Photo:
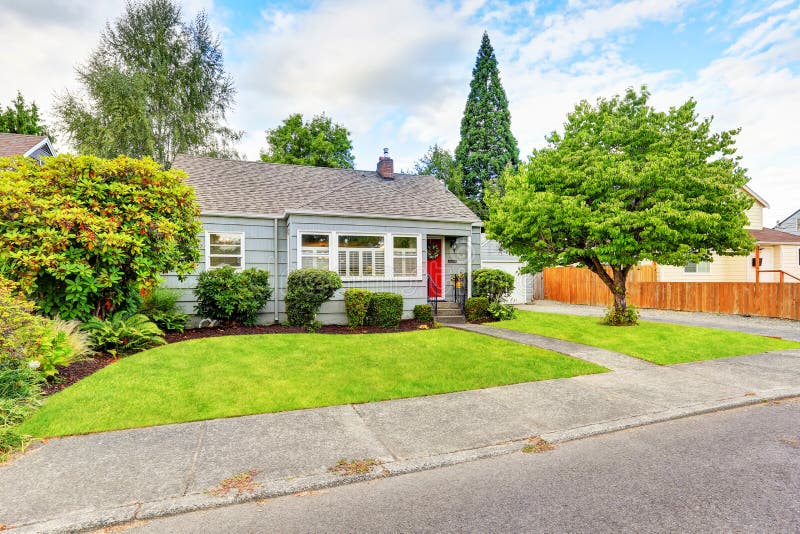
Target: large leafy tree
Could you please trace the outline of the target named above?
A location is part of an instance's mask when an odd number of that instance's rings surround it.
[[[487,33],[484,33],[474,69],[469,94],[461,124],[461,140],[455,152],[455,158],[463,174],[463,189],[466,197],[473,201],[475,212],[485,220],[488,213],[484,199],[485,192],[497,185],[498,178],[508,165],[514,166],[518,165],[519,151],[517,142],[510,128],[510,116],[507,97],[500,80],[497,60]]]
[[[324,114],[314,116],[310,121],[304,121],[302,114],[296,113],[286,118],[279,127],[266,131],[268,147],[261,155],[261,159],[266,162],[305,165],[323,167],[354,168],[354,159],[349,131],[342,125],[334,122]]]
[[[43,313],[84,320],[93,315],[101,317],[116,310],[130,309],[135,305],[139,294],[150,291],[159,284],[163,272],[174,271],[181,275],[192,273],[199,255],[197,236],[201,229],[193,189],[184,182],[185,174],[176,170],[166,171],[152,159],[137,160],[121,156],[112,160],[88,156],[63,155],[46,159],[42,166],[30,158],[0,158],[0,275],[19,282],[27,296],[37,301]]]
[[[123,154],[135,157],[149,156],[168,168],[178,153],[192,153],[226,157],[237,156],[232,146],[242,135],[225,126],[225,114],[233,103],[235,91],[231,77],[225,73],[219,41],[212,34],[204,11],[189,23],[183,21],[180,6],[173,0],[128,1],[123,15],[112,24],[107,24],[98,46],[86,65],[77,68],[77,76],[85,91],[85,96],[67,92],[57,100],[56,109],[62,128],[78,152],[107,157]]]
[[[43,123],[39,114],[39,110],[35,102],[27,105],[22,94],[18,92],[16,98],[12,101],[10,106],[6,106],[5,110],[0,111],[0,132],[20,134],[39,135],[44,135],[49,137],[52,143],[54,139],[49,131],[48,127]]]
[[[671,266],[711,260],[713,255],[742,255],[753,249],[753,240],[743,228],[747,222],[745,212],[753,201],[741,188],[749,181],[735,154],[735,136],[739,130],[712,132],[710,118],[699,120],[694,99],[663,113],[648,105],[649,92],[644,86],[639,93],[630,88],[625,95],[599,100],[594,106],[583,100],[567,117],[564,134],[551,133],[546,149],[535,150],[527,163],[505,175],[505,196],[490,195],[491,216],[486,231],[506,249],[526,261],[529,273],[546,267],[578,264],[596,273],[613,294],[615,312],[627,312],[626,281],[630,269],[646,259]]]
[[[414,165],[414,170],[417,174],[426,175],[432,175],[445,185],[450,192],[469,205],[472,201],[467,198],[464,192],[462,180],[463,176],[462,172],[451,152],[437,145],[432,145],[427,151]]]

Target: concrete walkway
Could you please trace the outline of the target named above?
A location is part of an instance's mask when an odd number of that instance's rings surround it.
[[[629,370],[643,370],[658,367],[655,364],[623,354],[578,343],[532,334],[498,328],[486,325],[465,323],[448,325],[449,327],[482,334],[549,350],[591,362],[603,366],[612,371]]]
[[[0,524],[17,532],[58,532],[97,528],[128,521],[149,518],[409,472],[519,451],[533,435],[557,442],[735,406],[800,395],[800,349],[669,366],[636,365],[614,354],[586,353],[583,347],[554,346],[619,370],[614,372],[424,397],[154,427],[48,440],[29,449],[25,454],[0,468]],[[382,465],[368,473],[344,477],[328,470],[341,459],[378,459]],[[222,497],[209,493],[225,479],[253,470],[256,484],[239,495],[234,492]]]
[[[763,317],[666,310],[646,309],[640,309],[642,320],[693,326],[698,326],[723,329],[768,336],[780,337],[789,340],[800,341],[800,321]],[[606,312],[606,308],[600,306],[578,305],[546,300],[537,300],[534,304],[517,306],[520,310],[602,317]]]

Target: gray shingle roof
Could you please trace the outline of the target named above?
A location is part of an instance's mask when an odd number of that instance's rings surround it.
[[[0,157],[20,155],[24,155],[32,148],[47,138],[44,136],[6,133],[0,133]]]
[[[184,155],[178,155],[172,166],[188,174],[188,183],[194,187],[202,212],[284,215],[288,211],[306,211],[364,215],[381,215],[443,219],[477,223],[480,219],[437,180],[430,176],[395,173],[394,180],[384,180],[374,171],[339,169],[219,159]]]

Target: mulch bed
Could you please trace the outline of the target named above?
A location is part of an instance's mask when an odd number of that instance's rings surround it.
[[[240,325],[227,325],[223,326],[189,329],[182,333],[170,333],[165,336],[166,342],[171,343],[193,339],[234,335],[282,334],[291,333],[307,333],[306,328],[279,325],[242,326]],[[412,319],[402,321],[397,329],[386,329],[374,326],[367,326],[356,328],[340,325],[325,325],[320,328],[318,334],[376,334],[394,332],[404,332],[418,330],[423,325],[430,326],[430,324],[417,321]]]
[[[165,335],[166,342],[173,343],[192,339],[236,335],[307,333],[306,329],[302,327],[292,327],[280,325],[252,326],[227,325],[221,326],[186,330],[182,333],[170,333]],[[94,373],[118,359],[108,354],[99,353],[91,358],[76,362],[67,367],[59,367],[59,373],[54,382],[44,383],[43,392],[45,396],[51,395]],[[354,328],[338,325],[324,325],[317,333],[324,334],[376,334],[392,332],[404,332],[418,330],[423,325],[430,327],[430,323],[425,323],[414,320],[403,320],[397,329],[385,329],[373,326]]]
[[[61,390],[90,375],[118,359],[108,354],[98,353],[94,357],[84,360],[78,361],[66,367],[58,367],[59,372],[54,382],[46,382],[43,386],[43,395],[48,396]]]

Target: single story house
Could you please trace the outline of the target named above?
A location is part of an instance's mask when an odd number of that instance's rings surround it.
[[[789,233],[800,236],[800,210],[798,210],[791,215],[777,224],[774,229],[780,231]]]
[[[800,276],[800,236],[775,229],[763,228],[763,209],[769,207],[768,203],[751,189],[745,186],[745,190],[754,200],[753,206],[747,211],[748,225],[745,227],[756,242],[757,250],[746,256],[714,256],[713,262],[691,263],[682,267],[658,265],[658,282],[755,282],[757,277],[759,282],[779,282],[781,277],[779,270],[791,276],[784,275],[784,281],[797,283]],[[756,266],[756,255],[758,255],[758,276]]]
[[[274,295],[259,317],[261,323],[282,322],[286,319],[284,302],[288,274],[297,268],[312,267],[333,270],[341,276],[344,287],[321,307],[317,320],[326,324],[346,324],[343,291],[351,287],[400,293],[404,300],[403,318],[410,318],[415,305],[434,300],[454,300],[454,287],[450,280],[451,274],[464,273],[471,278],[471,271],[480,267],[480,219],[432,176],[395,173],[392,160],[385,149],[374,171],[301,166],[178,155],[172,166],[186,172],[188,184],[194,187],[200,208],[203,232],[200,236],[202,257],[197,273],[182,282],[173,274],[167,276],[166,285],[180,290],[180,304],[187,313],[193,313],[195,304],[193,289],[200,271],[227,265],[240,269],[255,267],[271,272]]]
[[[47,136],[4,133],[0,133],[0,157],[8,157],[21,155],[33,158],[41,162],[41,157],[54,156],[55,152],[49,139]]]

